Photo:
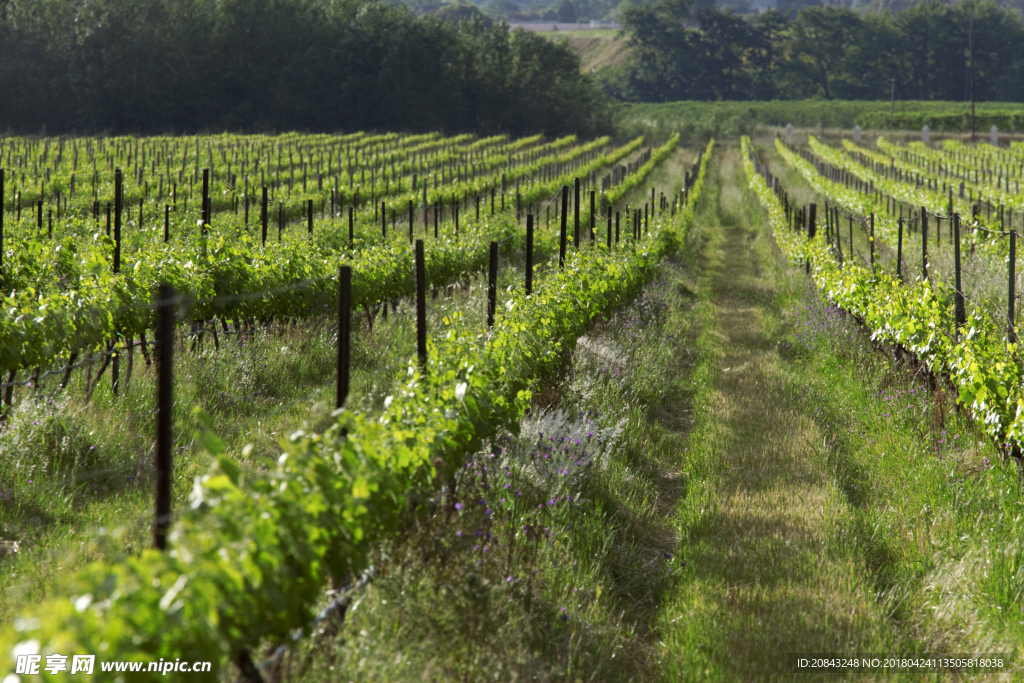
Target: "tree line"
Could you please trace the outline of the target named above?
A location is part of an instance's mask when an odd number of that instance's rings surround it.
[[[100,132],[176,133],[209,130],[258,131],[286,130],[382,130],[574,134],[591,135],[609,126],[608,108],[598,88],[579,72],[579,59],[569,48],[524,31],[509,32],[506,25],[472,18],[456,21],[434,16],[418,17],[406,6],[370,0],[0,0],[0,128],[20,132]]]
[[[999,6],[991,0],[967,0],[954,4],[925,0],[899,12],[857,12],[845,6],[807,6],[790,15],[775,10],[744,16],[712,8],[696,9],[693,0],[644,0],[625,5],[620,18],[635,52],[632,62],[602,77],[605,91],[623,100],[657,102],[688,100],[760,100],[816,98],[851,100],[901,99],[962,101],[970,97],[969,67],[971,42],[974,46],[974,87],[977,100],[1024,101],[1024,22],[1017,10]]]

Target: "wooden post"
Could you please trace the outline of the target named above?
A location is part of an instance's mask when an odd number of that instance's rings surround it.
[[[155,460],[156,480],[154,538],[154,548],[165,551],[171,513],[172,453],[173,441],[173,362],[176,292],[170,284],[161,284],[158,291],[156,339],[157,377],[157,438]]]
[[[115,169],[115,187],[114,210],[114,258],[113,269],[115,274],[119,273],[120,269],[121,253],[121,234],[122,192],[122,186],[123,180],[121,168]]]
[[[169,219],[170,205],[165,204],[164,221],[164,239],[165,243],[169,241]]]
[[[265,184],[262,188],[261,216],[262,236],[262,245],[265,247],[268,231],[268,189]]]
[[[425,275],[424,244],[423,240],[416,240],[415,247],[416,308],[417,312],[417,354],[421,369],[425,374],[427,366],[426,323],[426,309],[425,298],[426,294]]]
[[[204,236],[206,233],[206,227],[209,223],[210,218],[208,214],[209,198],[210,170],[204,167],[202,177],[202,188],[201,211],[202,233]]]
[[[578,250],[580,242],[580,180],[577,176],[574,180],[574,247]]]
[[[490,255],[488,281],[487,306],[487,327],[493,327],[496,310],[496,299],[498,264],[498,241],[490,241]]]
[[[569,187],[563,184],[562,189],[560,240],[559,247],[559,266],[560,270],[564,270],[565,259],[567,244],[567,225],[568,191]]]
[[[387,235],[386,222],[386,204],[382,201],[380,204],[380,216],[381,222],[382,236],[385,240]]]
[[[870,265],[873,271],[875,263],[875,253],[874,236],[875,232],[874,228],[875,224],[875,213],[870,213],[870,232],[869,236],[870,256]]]
[[[921,230],[922,240],[922,272],[923,278],[926,282],[928,279],[928,265],[927,261],[928,257],[927,243],[928,231],[928,225],[927,214],[923,205],[921,214],[922,218]]]
[[[898,278],[902,280],[903,278],[901,266],[902,258],[903,231],[904,227],[904,223],[903,218],[898,218],[898,236],[897,259],[896,273]]]
[[[342,408],[349,392],[350,375],[351,299],[351,283],[352,267],[343,265],[339,267],[338,310],[338,338],[336,363],[337,367],[336,402],[336,409]]]
[[[314,204],[312,199],[307,199],[307,228],[308,234],[313,234],[313,220]]]
[[[527,295],[532,295],[533,267],[533,253],[534,231],[534,219],[533,214],[527,214],[526,235],[526,253],[525,276],[525,291]]]
[[[808,241],[813,240],[816,235],[816,211],[817,207],[815,203],[811,203],[809,206],[808,223]],[[811,274],[811,258],[806,258],[806,273]]]
[[[409,199],[409,240],[412,244],[414,240],[414,205],[413,200]]]
[[[849,223],[849,233],[850,255],[851,261],[855,261],[855,254],[853,236],[853,219],[852,215],[848,217]]]
[[[621,212],[617,211],[615,213],[615,243],[619,245],[620,239],[620,226]]]
[[[1007,313],[1008,321],[1007,325],[1008,339],[1009,343],[1016,343],[1017,339],[1015,328],[1015,270],[1016,248],[1016,233],[1012,228],[1009,234],[1009,251],[1008,274],[1008,309]]]
[[[954,265],[955,275],[954,310],[956,327],[957,331],[966,323],[966,315],[964,298],[962,292],[960,244],[960,235],[961,221],[958,213],[954,213],[953,218]]]

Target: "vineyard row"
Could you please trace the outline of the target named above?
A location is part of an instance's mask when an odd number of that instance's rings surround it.
[[[336,413],[336,424],[321,435],[295,431],[285,445],[285,453],[261,475],[248,481],[214,436],[204,439],[218,461],[208,474],[197,479],[188,510],[179,516],[168,536],[168,550],[96,562],[76,572],[68,595],[37,606],[0,635],[6,652],[100,651],[124,659],[180,658],[246,665],[251,649],[260,643],[289,644],[311,623],[315,606],[328,579],[340,586],[367,566],[370,548],[379,540],[396,532],[413,499],[443,508],[442,488],[484,441],[518,424],[539,381],[551,376],[577,338],[595,318],[629,301],[655,275],[661,257],[683,244],[700,194],[711,144],[694,166],[684,204],[672,215],[664,211],[651,217],[639,241],[629,240],[610,250],[601,245],[568,253],[561,268],[550,265],[533,284],[532,293],[514,286],[488,334],[460,325],[460,316],[449,316],[446,330],[434,334],[423,360],[411,360],[383,414],[375,419],[343,410]],[[647,164],[664,157],[662,148]]]

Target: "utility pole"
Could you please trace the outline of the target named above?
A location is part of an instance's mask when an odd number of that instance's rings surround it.
[[[969,23],[969,57],[970,61],[969,76],[969,86],[971,102],[971,141],[975,141],[975,130],[976,126],[975,121],[975,66],[973,36],[973,15]]]
[[[893,77],[890,81],[890,113],[889,130],[891,135],[893,129],[894,107],[894,92],[895,80]]]

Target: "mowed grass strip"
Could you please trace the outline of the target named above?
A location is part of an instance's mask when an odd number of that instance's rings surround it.
[[[808,375],[815,369],[786,358],[787,315],[801,304],[803,276],[779,261],[755,197],[744,188],[737,151],[724,149],[697,222],[707,239],[696,315],[700,315],[699,364],[693,376],[697,420],[685,456],[690,491],[678,510],[681,555],[687,561],[686,572],[658,616],[663,639],[662,667],[671,680],[788,680],[789,653],[895,652],[911,645],[887,619],[859,540],[856,506],[828,442],[832,435]]]
[[[818,422],[826,427],[828,451],[847,498],[854,503],[860,545],[879,601],[885,605],[888,618],[934,653],[998,654],[1007,665],[999,680],[1019,680],[1024,669],[1024,556],[1020,539],[1024,534],[1021,465],[1013,458],[1004,461],[968,414],[956,406],[956,391],[940,377],[933,383],[925,369],[892,347],[873,347],[866,330],[822,301],[820,293],[806,288],[804,300],[791,324],[790,340],[805,352],[793,366],[801,368],[808,390],[816,395]],[[965,256],[966,287],[976,301],[1004,311],[1005,286],[988,277],[981,253]],[[944,254],[931,251],[932,273],[952,271]],[[802,191],[799,177],[784,183],[792,196]],[[894,269],[893,261],[884,257],[888,246],[879,242],[883,268]],[[770,141],[762,152],[772,156]]]

